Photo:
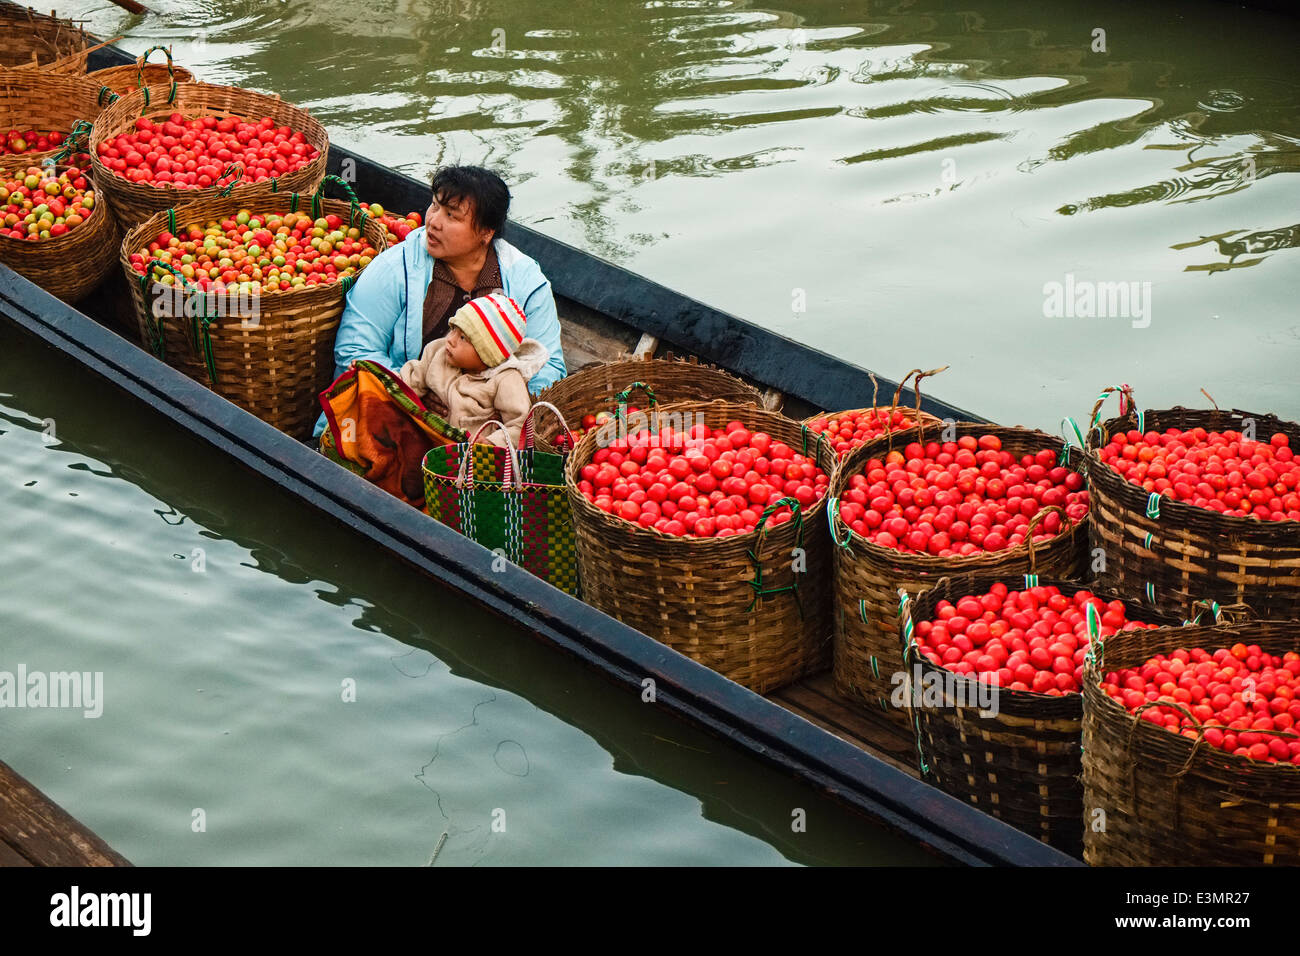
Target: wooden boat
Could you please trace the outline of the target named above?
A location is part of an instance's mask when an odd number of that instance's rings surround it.
[[[20,328],[152,407],[192,435],[236,459],[285,491],[394,553],[429,576],[640,695],[643,678],[654,677],[659,705],[923,845],[944,860],[973,865],[1081,865],[1078,861],[919,780],[913,738],[837,697],[826,673],[762,697],[520,570],[492,573],[491,553],[340,467],[164,364],[139,347],[6,269],[0,269],[0,320]],[[799,419],[817,410],[862,407],[873,388],[867,371],[701,303],[519,224],[509,224],[509,240],[538,261],[553,284],[564,331],[566,360],[571,369],[626,352],[669,350],[716,364],[784,400],[786,414]],[[338,175],[346,162],[359,196],[393,210],[425,209],[429,186],[338,147],[331,147],[328,171]],[[975,414],[926,396],[921,407],[943,419],[986,421]],[[128,54],[109,46],[93,54],[92,66],[134,62]],[[895,384],[881,379],[882,394],[891,394]]]

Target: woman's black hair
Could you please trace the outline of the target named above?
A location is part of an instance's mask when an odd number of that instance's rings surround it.
[[[483,167],[456,165],[440,167],[436,170],[431,181],[432,195],[440,203],[460,203],[467,199],[471,200],[475,227],[493,229],[493,239],[500,238],[504,230],[511,196],[505,183],[499,175]]]

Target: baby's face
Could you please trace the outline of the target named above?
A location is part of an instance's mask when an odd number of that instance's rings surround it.
[[[477,372],[485,370],[486,366],[471,343],[458,327],[454,326],[449,330],[447,348],[449,361],[456,367],[467,372]]]

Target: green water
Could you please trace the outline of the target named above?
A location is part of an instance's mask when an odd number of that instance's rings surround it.
[[[273,91],[314,111],[338,142],[415,175],[452,160],[493,164],[513,187],[515,218],[757,323],[894,377],[913,367],[953,366],[929,385],[936,395],[997,420],[1059,430],[1062,415],[1085,415],[1101,386],[1128,381],[1147,407],[1203,403],[1202,386],[1221,404],[1300,418],[1300,322],[1295,305],[1300,286],[1300,21],[1215,0],[1164,2],[979,0],[799,1],[769,7],[738,0],[209,0],[149,0],[155,14],[136,18],[101,0],[60,0],[54,5],[135,52],[164,41],[203,78]],[[1138,282],[1124,316],[1044,317],[1047,284]]]
[[[102,716],[87,718],[80,709],[0,709],[0,756],[136,864],[426,864],[446,831],[437,864],[867,864],[931,862],[922,851],[728,748],[475,608],[188,438],[175,436],[164,420],[19,336],[0,327],[0,672],[102,672]]]

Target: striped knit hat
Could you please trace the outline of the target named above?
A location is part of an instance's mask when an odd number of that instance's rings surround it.
[[[460,329],[469,340],[486,366],[490,368],[502,364],[515,350],[525,336],[526,316],[515,300],[501,293],[493,293],[472,300],[460,308],[451,318],[449,324]]]

